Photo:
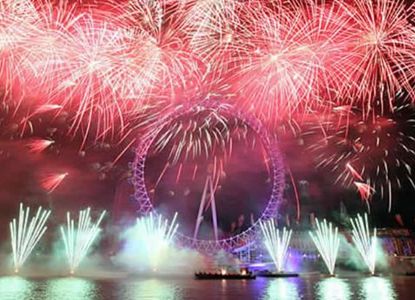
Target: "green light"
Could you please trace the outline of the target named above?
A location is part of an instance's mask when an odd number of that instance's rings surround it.
[[[13,299],[26,300],[33,299],[32,293],[35,285],[31,282],[23,278],[15,276],[9,277],[0,277],[0,298],[5,300],[9,299]]]
[[[61,279],[55,279],[48,281],[46,295],[46,299],[73,300],[84,300],[97,299],[96,287],[93,281],[77,278],[63,278]]]
[[[288,300],[301,299],[297,286],[296,282],[286,278],[277,278],[274,280],[270,280],[268,286],[266,290],[265,299]]]
[[[163,220],[161,214],[156,218],[151,212],[149,216],[137,219],[136,230],[137,228],[138,238],[139,242],[144,246],[145,254],[152,271],[157,271],[159,267],[159,264],[173,240],[178,228],[178,224],[176,224],[177,212],[169,225],[168,219]]]
[[[324,219],[321,224],[317,218],[316,220],[317,229],[315,233],[309,232],[309,233],[319,252],[330,274],[330,275],[334,275],[334,271],[340,242],[338,235],[338,227],[333,228],[332,223],[328,222]]]
[[[361,292],[363,299],[388,300],[397,299],[397,296],[393,288],[390,280],[385,278],[375,277],[369,277],[364,279]]]
[[[372,237],[370,236],[370,232],[368,218],[367,214],[364,214],[364,218],[358,214],[356,218],[350,220],[353,228],[352,232],[353,240],[356,246],[356,247],[372,275],[375,273],[376,257],[376,246],[377,242],[376,233],[376,228],[374,228]]]
[[[80,210],[77,226],[77,228],[73,219],[71,219],[69,211],[67,214],[67,225],[65,230],[64,226],[61,226],[61,233],[65,246],[66,254],[71,274],[74,274],[82,261],[87,255],[93,243],[101,230],[99,226],[105,214],[105,211],[102,212],[97,222],[96,223],[92,222],[90,215],[90,207],[85,210]]]
[[[40,207],[39,207],[35,216],[29,222],[30,210],[28,206],[25,211],[22,202],[20,206],[18,219],[14,218],[10,223],[10,229],[14,268],[15,273],[18,273],[21,268],[30,255],[37,244],[47,229],[45,224],[51,212],[48,210],[44,210]]]
[[[287,257],[288,248],[292,233],[292,230],[288,230],[284,227],[281,236],[279,229],[275,225],[273,219],[264,222],[260,222],[260,226],[263,234],[265,238],[265,244],[268,252],[273,261],[278,273],[279,272],[283,272]]]
[[[182,299],[183,297],[180,290],[175,285],[171,284],[166,281],[162,281],[155,279],[150,279],[148,280],[142,280],[135,282],[128,281],[124,283],[125,287],[124,289],[126,294],[119,298],[128,299],[153,299],[157,300],[174,299]]]
[[[317,284],[317,299],[324,300],[346,300],[351,299],[352,294],[348,285],[346,281],[341,279],[335,278],[326,278]]]

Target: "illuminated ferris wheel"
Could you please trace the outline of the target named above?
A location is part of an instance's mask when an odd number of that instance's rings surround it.
[[[179,231],[178,235],[179,243],[184,246],[194,248],[204,252],[214,252],[221,249],[230,250],[241,247],[252,242],[255,238],[259,225],[259,221],[277,217],[278,208],[283,196],[283,191],[285,184],[285,173],[281,154],[276,140],[272,138],[268,135],[267,131],[257,119],[250,115],[241,111],[230,105],[216,102],[217,101],[207,101],[196,105],[183,105],[178,107],[159,121],[145,136],[140,142],[136,150],[135,159],[133,163],[133,176],[132,181],[135,190],[134,194],[134,198],[138,206],[138,210],[139,214],[147,214],[154,210],[154,206],[145,183],[145,172],[146,160],[152,145],[157,137],[164,128],[176,120],[185,115],[192,115],[204,110],[215,110],[217,113],[229,115],[247,124],[260,139],[268,157],[271,186],[271,191],[265,208],[257,219],[252,222],[249,228],[225,238],[220,238],[218,224],[218,210],[215,196],[217,185],[217,180],[215,176],[209,175],[205,179],[203,191],[198,203],[197,215],[194,219],[193,225],[192,234],[186,234]],[[206,239],[200,238],[200,229],[202,224],[207,223],[208,218],[212,223],[206,225],[211,227],[213,232],[213,238]]]

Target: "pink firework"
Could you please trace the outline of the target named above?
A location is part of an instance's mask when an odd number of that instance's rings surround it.
[[[86,138],[102,139],[118,137],[122,139],[150,115],[142,112],[190,101],[196,101],[218,95],[249,111],[274,128],[284,121],[302,118],[306,115],[320,115],[341,108],[344,115],[349,115],[351,106],[360,107],[359,113],[367,117],[379,101],[383,109],[394,107],[394,97],[404,89],[414,99],[413,82],[415,78],[415,32],[413,24],[413,7],[408,9],[403,1],[381,0],[335,1],[227,1],[223,0],[201,1],[171,1],[135,0],[118,2],[114,1],[78,1],[73,4],[60,1],[0,0],[0,81],[7,96],[7,104],[25,112],[24,124],[29,123],[36,106],[57,105],[70,114],[71,122],[69,135],[81,134]]]
[[[243,4],[236,1],[217,0],[219,1],[195,1],[190,8],[183,22],[183,27],[187,35],[186,38],[190,46],[191,51],[195,53],[198,57],[208,65],[210,72],[226,73],[226,70],[231,60],[245,53],[249,48],[249,43],[247,39],[249,33],[248,28],[244,23],[242,18],[244,14],[250,14],[251,7],[248,3]]]
[[[48,148],[48,147],[54,143],[54,141],[52,140],[37,139],[28,143],[27,146],[32,153],[39,153],[43,151]]]
[[[375,191],[370,185],[365,183],[359,182],[354,182],[354,184],[356,187],[359,193],[362,200],[366,202],[369,201]]]
[[[0,69],[1,71],[0,78],[8,93],[13,89],[14,84],[20,78],[21,70],[19,67],[19,63],[23,48],[25,47],[26,38],[30,33],[31,24],[35,22],[37,14],[34,4],[30,1],[10,1],[2,0],[0,3]]]
[[[157,79],[162,78],[159,67],[161,61],[157,55],[151,37],[145,34],[141,35],[146,40],[137,40],[137,36],[119,20],[118,14],[111,14],[112,9],[102,11],[95,7],[74,5],[54,4],[47,1],[41,2],[19,1],[19,5],[11,5],[12,1],[1,0],[0,5],[5,9],[0,15],[0,54],[1,74],[7,93],[18,91],[11,99],[18,99],[18,106],[61,106],[68,110],[73,117],[70,133],[82,132],[85,137],[94,132],[96,137],[101,136],[123,135],[130,114],[139,111],[157,85],[150,77]],[[163,87],[158,86],[158,91],[162,91]]]
[[[246,109],[251,110],[258,116],[264,120],[275,124],[284,119],[292,117],[295,112],[307,111],[308,108],[319,106],[320,102],[329,103],[332,96],[330,87],[336,80],[336,73],[328,67],[330,62],[340,55],[344,45],[343,37],[341,33],[343,23],[339,21],[342,17],[335,6],[319,6],[313,5],[297,6],[289,5],[271,9],[263,8],[259,12],[255,11],[254,18],[249,24],[251,35],[250,43],[251,51],[244,57],[238,58],[234,63],[235,68],[234,75],[230,77],[231,83],[238,95],[238,99]]]
[[[232,133],[235,129],[228,118],[213,110],[202,110],[195,115],[185,117],[170,123],[159,135],[156,140],[154,146],[154,150],[157,154],[166,150],[168,154],[168,160],[165,168],[160,176],[162,176],[168,167],[179,165],[176,180],[179,180],[182,172],[183,166],[186,162],[191,162],[194,164],[192,172],[194,178],[199,168],[197,161],[201,157],[211,162],[212,172],[217,177],[223,174],[224,160],[232,154]]]
[[[358,0],[349,2],[337,1],[350,19],[347,24],[350,28],[349,46],[344,53],[343,59],[338,59],[339,68],[343,68],[344,84],[342,91],[345,98],[349,97],[349,101],[360,106],[365,114],[369,113],[373,107],[376,100],[380,100],[383,105],[392,107],[395,96],[401,89],[406,89],[414,99],[414,93],[411,81],[414,77],[414,28],[408,18],[408,13],[404,1],[378,0]]]
[[[126,51],[123,57],[122,67],[127,77],[123,81],[127,80],[127,90],[134,98],[157,99],[169,103],[181,101],[183,97],[187,100],[187,95],[199,88],[202,75],[199,62],[195,56],[189,52],[183,40],[185,34],[181,19],[183,15],[180,6],[175,5],[171,7],[164,5],[163,1],[135,0],[129,2],[120,18],[121,23],[128,29],[129,37],[126,41]]]
[[[189,115],[185,114],[177,119],[168,122],[158,134],[152,146],[152,153],[161,154],[167,161],[164,168],[160,174],[159,182],[167,169],[172,167],[177,166],[178,170],[176,180],[178,181],[184,170],[193,174],[192,178],[194,179],[198,172],[209,172],[215,179],[215,183],[221,177],[225,175],[225,169],[233,154],[234,147],[240,149],[241,143],[245,149],[258,149],[264,158],[268,156],[261,143],[257,146],[257,139],[253,130],[245,123],[237,118],[229,116],[224,110],[229,109],[229,105],[224,105],[220,108],[207,108],[199,107]],[[208,165],[208,171],[202,167]]]
[[[58,187],[62,182],[68,175],[68,174],[66,171],[65,173],[61,173],[49,175],[42,179],[41,182],[41,186],[49,193],[51,193],[58,188]]]
[[[324,169],[335,175],[334,181],[348,187],[355,185],[359,192],[366,191],[371,191],[370,195],[376,192],[379,196],[388,200],[390,210],[392,203],[392,199],[395,192],[400,190],[404,184],[415,187],[411,165],[415,164],[415,126],[415,110],[412,103],[404,101],[401,105],[393,107],[393,110],[361,122],[355,116],[352,121],[338,125],[334,121],[330,121],[323,125],[325,129],[322,134],[321,126],[315,127],[315,131],[322,137],[312,142],[311,150],[315,155],[316,166],[320,169]]]

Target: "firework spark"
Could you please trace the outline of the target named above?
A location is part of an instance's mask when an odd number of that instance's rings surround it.
[[[262,232],[265,237],[265,244],[269,254],[273,261],[278,272],[280,273],[284,271],[284,267],[287,258],[288,248],[292,233],[292,230],[288,230],[284,227],[281,236],[279,229],[275,226],[273,218],[269,221],[260,223],[261,228]]]
[[[17,219],[13,219],[10,223],[11,245],[12,243],[14,269],[17,274],[28,258],[45,232],[47,228],[45,224],[51,212],[48,210],[44,210],[40,207],[39,207],[35,216],[29,221],[30,213],[30,209],[28,206],[25,210],[23,204],[20,204],[19,215]]]
[[[68,174],[66,171],[65,173],[61,173],[57,174],[49,175],[43,179],[42,180],[41,184],[44,189],[49,193],[52,193],[62,182],[68,175]]]
[[[71,274],[74,274],[79,265],[89,252],[100,231],[100,224],[105,214],[105,210],[101,213],[97,221],[93,222],[90,215],[90,207],[85,210],[80,210],[77,225],[75,228],[75,221],[71,217],[69,211],[67,214],[67,227],[61,226],[61,233],[65,246],[66,254]]]
[[[357,248],[365,263],[369,269],[372,275],[375,273],[377,240],[376,237],[376,227],[373,231],[372,238],[370,235],[369,225],[367,213],[363,217],[359,215],[355,218],[350,220],[353,228],[352,233],[354,242]]]
[[[356,187],[359,193],[361,199],[366,202],[369,201],[369,200],[375,191],[370,185],[360,182],[354,182],[354,184]]]
[[[232,85],[236,90],[242,103],[245,108],[254,112],[259,117],[272,125],[278,124],[281,120],[292,117],[295,112],[307,111],[310,107],[318,106],[324,96],[328,104],[332,97],[330,91],[338,73],[332,69],[330,61],[341,55],[344,45],[341,20],[344,18],[334,6],[321,7],[315,6],[288,5],[288,7],[277,7],[272,10],[265,8],[261,9],[262,13],[255,13],[252,22],[248,26],[251,31],[250,43],[252,48],[245,56],[241,56],[235,63],[235,70],[233,70]]]
[[[128,117],[133,111],[140,111],[149,103],[174,103],[195,97],[203,90],[208,91],[214,82],[227,82],[227,88],[246,109],[253,111],[266,122],[272,123],[282,118],[291,118],[294,111],[308,112],[312,108],[336,103],[337,107],[360,105],[365,116],[379,100],[385,105],[393,106],[393,96],[403,88],[413,97],[412,81],[415,77],[413,69],[415,51],[413,46],[414,28],[409,20],[412,16],[403,1],[373,0],[317,2],[277,1],[270,3],[251,1],[243,4],[237,1],[162,1],[136,0],[120,3],[109,1],[100,6],[83,3],[67,4],[50,1],[0,0],[0,79],[9,92],[20,91],[20,101],[26,101],[27,95],[46,105],[60,105],[74,113],[71,133],[82,131],[85,136],[95,129],[98,136],[120,134],[129,126]],[[121,130],[113,129],[116,122]]]
[[[408,15],[404,1],[376,0],[359,0],[354,2],[338,1],[342,9],[351,19],[348,23],[350,38],[348,51],[344,51],[345,57],[338,62],[344,67],[346,77],[344,89],[349,91],[344,94],[350,93],[352,101],[360,101],[361,107],[366,113],[370,112],[376,99],[381,99],[382,105],[394,106],[393,101],[396,95],[401,89],[405,89],[413,96],[413,89],[410,83],[414,77],[413,70],[409,68],[413,63],[413,44],[414,28],[408,19]]]
[[[401,104],[394,106],[391,111],[387,111],[368,120],[361,120],[353,118],[351,123],[336,125],[336,121],[330,121],[320,140],[313,142],[311,149],[315,154],[316,166],[321,169],[325,169],[334,174],[335,183],[340,183],[347,187],[356,186],[363,200],[368,200],[374,192],[389,201],[389,211],[392,205],[393,194],[405,184],[414,188],[411,165],[415,162],[415,135],[414,119],[415,113],[413,104],[403,100]],[[315,130],[321,134],[321,129],[318,125]]]
[[[334,229],[332,223],[328,222],[324,219],[321,224],[316,218],[316,223],[317,229],[315,233],[311,232],[309,233],[319,252],[330,274],[330,275],[334,275],[334,271],[340,242],[338,235],[338,229],[336,226]]]
[[[53,140],[49,140],[37,139],[39,140],[34,140],[27,144],[27,146],[32,153],[39,153],[43,151],[55,142]]]
[[[136,228],[138,236],[138,239],[144,250],[143,254],[147,258],[152,270],[157,270],[161,260],[167,249],[172,243],[179,225],[176,223],[177,213],[174,216],[170,223],[167,219],[163,219],[161,215],[157,217],[152,213],[148,216],[137,219]]]
[[[163,173],[165,173],[167,168],[179,165],[179,170],[177,177],[177,182],[180,178],[180,174],[184,163],[189,163],[193,164],[193,179],[198,171],[198,158],[202,157],[206,159],[209,164],[215,183],[225,172],[226,164],[232,155],[233,150],[235,143],[240,142],[246,143],[246,147],[256,147],[256,136],[253,131],[245,122],[226,113],[226,109],[230,109],[228,105],[224,105],[213,109],[208,109],[197,106],[191,115],[185,115],[168,122],[158,134],[153,146],[153,153],[167,153],[168,158]],[[265,157],[265,150],[263,154]]]

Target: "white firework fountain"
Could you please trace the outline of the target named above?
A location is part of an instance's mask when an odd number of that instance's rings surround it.
[[[79,212],[78,222],[75,227],[75,221],[71,217],[69,211],[67,214],[67,221],[66,228],[61,225],[61,232],[65,247],[70,273],[74,274],[84,258],[87,256],[94,242],[97,238],[101,230],[100,225],[106,212],[103,211],[96,222],[93,222],[90,214],[91,210],[88,208]]]
[[[358,214],[356,218],[350,219],[353,228],[352,235],[353,241],[357,249],[364,261],[369,270],[372,275],[375,273],[376,259],[377,251],[376,253],[377,241],[377,231],[375,227],[373,230],[373,234],[371,237],[367,213],[363,217]]]
[[[138,236],[137,237],[139,242],[142,246],[141,255],[145,256],[147,262],[153,271],[157,271],[164,257],[168,254],[168,250],[172,243],[179,225],[176,223],[177,215],[176,212],[171,222],[167,219],[163,219],[162,215],[155,216],[152,212],[148,216],[142,217],[137,219],[136,227]]]
[[[14,218],[10,223],[11,245],[12,245],[14,269],[15,273],[18,273],[48,228],[45,226],[46,222],[50,215],[51,211],[42,209],[42,207],[39,207],[35,215],[29,221],[30,215],[30,208],[27,206],[26,210],[21,202],[20,206],[18,218]]]
[[[334,270],[340,243],[340,240],[338,234],[338,228],[333,226],[331,222],[327,222],[325,218],[321,224],[317,218],[316,223],[317,228],[315,232],[311,232],[309,233],[321,256],[328,270],[330,275],[334,275]]]
[[[282,273],[285,271],[285,267],[287,259],[288,249],[292,233],[292,230],[288,230],[284,227],[281,233],[277,226],[276,226],[273,219],[259,223],[265,239],[265,245],[268,252],[273,261],[275,266],[278,273]]]

